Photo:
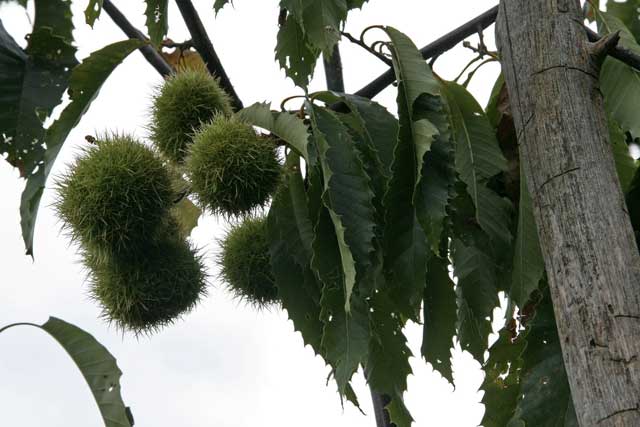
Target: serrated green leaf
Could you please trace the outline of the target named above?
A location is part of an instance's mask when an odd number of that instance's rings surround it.
[[[511,286],[509,297],[521,309],[529,299],[531,293],[537,289],[545,271],[544,261],[541,251],[533,211],[531,196],[526,183],[525,175],[521,170],[520,181],[520,197],[518,219],[517,234],[514,247],[514,253]]]
[[[640,97],[640,72],[614,58],[607,57],[602,65],[600,73],[600,86],[605,99],[605,106],[608,112],[619,124],[625,131],[629,131],[634,135],[640,135],[640,111],[637,107],[637,101]],[[597,11],[597,19],[599,32],[604,35],[620,30],[620,38],[619,45],[640,56],[640,47],[634,37],[621,20],[614,16],[605,12]]]
[[[153,45],[158,46],[167,34],[168,28],[168,0],[145,0],[146,4],[145,14],[146,18],[146,27],[147,27],[150,39]]]
[[[280,27],[277,37],[277,44],[275,50],[275,58],[288,77],[292,79],[295,85],[304,88],[308,85],[310,78],[313,74],[319,51],[308,43],[302,28],[297,20],[288,15],[285,21]]]
[[[331,54],[333,48],[340,38],[340,31],[342,23],[347,17],[347,7],[346,0],[314,0],[307,3],[303,11],[303,30],[311,46],[319,51]]]
[[[508,247],[511,242],[510,222],[511,206],[509,202],[487,187],[487,183],[490,178],[499,173],[507,170],[507,162],[500,150],[494,131],[482,109],[470,93],[460,85],[453,83],[447,83],[445,93],[451,113],[452,130],[456,141],[456,168],[461,180],[465,183],[476,208],[476,220],[480,226],[491,238],[495,242],[502,247]]]
[[[270,246],[270,260],[278,291],[279,298],[293,323],[295,330],[300,332],[305,343],[310,345],[317,354],[321,354],[321,343],[323,324],[320,318],[319,289],[314,277],[309,267],[310,260],[306,260],[306,264],[302,265],[296,259],[305,253],[293,252],[293,248],[305,246],[301,232],[297,225],[301,220],[296,218],[296,210],[294,206],[298,201],[291,197],[292,192],[289,183],[293,181],[300,181],[301,177],[298,171],[287,168],[284,183],[275,196],[268,215],[268,231]]]
[[[513,416],[519,395],[520,383],[520,372],[522,364],[521,358],[526,346],[526,342],[522,336],[514,340],[515,330],[510,330],[506,327],[499,331],[499,337],[489,350],[489,358],[483,366],[485,377],[480,389],[485,392],[481,401],[485,406],[485,413],[481,423],[485,427],[504,427]]]
[[[99,408],[105,427],[130,427],[134,424],[130,419],[130,410],[124,405],[120,392],[120,378],[123,374],[118,367],[115,359],[104,346],[99,343],[93,336],[76,326],[54,317],[50,317],[47,322],[42,325],[30,324],[16,324],[0,329],[0,332],[14,326],[27,325],[39,328],[47,332],[61,345],[77,366],[87,383]]]
[[[621,127],[611,118],[609,118],[608,124],[610,140],[615,161],[617,174],[623,193],[627,192],[637,168],[637,164],[631,155],[629,148],[627,144],[626,137]]]
[[[514,415],[507,426],[518,425],[549,427],[577,427],[578,424],[570,392],[559,340],[549,291],[545,291],[542,301],[535,309],[535,315],[527,327],[526,338],[526,348],[522,356],[523,361],[520,384],[519,398]]]
[[[345,395],[348,382],[360,363],[364,362],[368,350],[369,328],[366,304],[359,294],[353,296],[350,312],[345,312],[345,292],[343,286],[343,278],[344,274],[341,268],[341,257],[337,235],[330,213],[325,207],[320,209],[314,235],[312,265],[318,277],[323,284],[322,291],[320,317],[324,324],[322,343],[322,354],[326,361],[332,368],[341,396]]]
[[[291,148],[295,150],[304,158],[306,162],[312,165],[314,164],[314,159],[310,158],[308,151],[308,128],[304,121],[295,115],[285,112],[280,112],[270,111],[270,104],[266,103],[256,103],[243,109],[236,114],[251,124],[267,130],[288,144]]]
[[[103,0],[90,0],[84,12],[85,16],[85,21],[89,26],[93,27],[94,24],[97,18],[100,16],[103,5]]]
[[[64,142],[69,133],[76,125],[98,93],[100,88],[116,66],[120,64],[125,57],[145,43],[134,39],[120,42],[109,45],[93,53],[78,66],[74,68],[69,79],[69,95],[72,101],[62,112],[60,116],[46,131],[45,139],[47,146],[44,156],[44,161],[36,172],[28,178],[26,187],[22,195],[21,210],[21,222],[24,238],[28,249],[28,253],[32,253],[33,243],[33,233],[41,196],[44,188],[47,177]]]
[[[457,311],[455,285],[449,276],[447,259],[432,257],[428,264],[423,310],[424,323],[423,328],[423,339],[421,349],[422,355],[428,363],[453,385],[453,380],[451,360],[451,351],[456,330]]]
[[[487,254],[472,246],[467,246],[461,241],[456,239],[452,242],[451,253],[454,274],[458,280],[456,289],[458,310],[458,317],[457,334],[462,350],[466,350],[480,363],[484,363],[484,354],[488,346],[488,336],[492,331],[491,322],[493,309],[499,305],[496,286],[496,275],[494,263]]]
[[[400,128],[401,136],[411,140],[415,151],[415,157],[412,163],[407,163],[405,167],[413,166],[415,170],[415,179],[414,186],[417,188],[420,181],[423,168],[423,160],[424,156],[439,133],[438,129],[423,113],[425,109],[423,106],[431,101],[435,104],[440,96],[440,88],[438,83],[413,42],[405,35],[391,27],[384,27],[391,40],[390,48],[392,52],[394,69],[398,83],[398,113],[400,117]],[[403,123],[409,125],[403,128]],[[406,116],[404,121],[401,116]]]
[[[364,170],[363,165],[347,129],[332,111],[307,103],[307,110],[311,117],[312,126],[319,153],[318,157],[324,177],[324,193],[323,198],[331,217],[339,244],[342,268],[344,275],[345,311],[350,312],[350,300],[357,279],[364,275],[371,264],[370,254],[373,250],[374,220],[373,194],[369,185],[369,179]]]
[[[33,32],[29,35],[27,48],[23,51],[15,42],[0,23],[0,94],[0,154],[6,154],[6,160],[20,171],[21,176],[28,179],[27,185],[22,195],[21,214],[22,232],[27,254],[33,255],[33,220],[30,216],[30,210],[33,205],[37,208],[41,191],[29,182],[43,174],[43,159],[45,155],[45,131],[42,125],[56,105],[60,103],[62,95],[67,87],[70,71],[77,63],[75,56],[76,49],[72,45],[72,35],[73,25],[71,19],[70,3],[58,0],[52,1],[36,0]]]
[[[371,299],[370,305],[371,309],[370,315],[371,321],[371,339],[369,345],[369,355],[366,365],[367,379],[371,388],[378,393],[391,397],[391,402],[387,407],[392,421],[398,427],[410,427],[413,420],[403,401],[403,395],[407,388],[407,378],[412,372],[409,359],[412,355],[408,347],[406,338],[402,331],[403,324],[397,308],[393,305],[390,296],[381,291],[375,294]]]
[[[232,4],[234,3],[230,0],[215,0],[214,2],[214,6],[213,6],[215,14],[217,15],[220,10],[225,6],[230,3]]]

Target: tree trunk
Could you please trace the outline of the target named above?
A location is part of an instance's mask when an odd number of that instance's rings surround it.
[[[602,98],[598,85],[599,67],[594,55],[595,47],[587,42],[578,0],[502,0],[497,23],[497,39],[502,58],[502,67],[511,101],[525,174],[533,198],[534,212],[551,291],[565,365],[580,426],[640,426],[640,258],[621,189],[616,174]]]

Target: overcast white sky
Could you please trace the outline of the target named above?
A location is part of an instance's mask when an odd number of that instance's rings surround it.
[[[368,390],[359,372],[354,380],[366,417],[349,404],[342,410],[334,384],[324,385],[329,368],[304,345],[283,311],[257,312],[234,300],[217,280],[213,260],[217,239],[223,235],[225,225],[209,215],[202,217],[192,236],[197,245],[206,249],[212,281],[208,298],[185,319],[147,339],[121,334],[98,318],[100,308],[88,299],[79,257],[59,228],[50,206],[54,196],[49,182],[42,203],[35,235],[35,262],[24,255],[19,222],[19,202],[23,183],[8,162],[0,161],[0,325],[21,321],[44,323],[50,314],[76,324],[95,336],[117,359],[122,372],[122,394],[139,427],[195,426],[247,427],[251,426],[306,427],[334,426],[371,427],[375,425]],[[15,328],[0,335],[0,425],[24,427],[103,426],[99,413],[86,384],[68,356],[45,333],[31,328]],[[276,108],[282,98],[299,93],[273,60],[279,0],[235,0],[235,8],[227,7],[214,19],[211,0],[194,1],[234,86],[246,105],[270,99]],[[84,136],[105,130],[122,130],[144,138],[152,88],[162,79],[138,52],[133,54],[114,72],[84,118],[67,140],[52,175],[59,175],[84,141]],[[418,357],[413,358],[406,400],[418,426],[477,426],[482,417],[481,393],[477,391],[483,378],[479,366],[468,354],[454,353],[455,390]],[[362,10],[350,14],[346,30],[356,35],[369,24],[392,25],[410,36],[421,47],[498,3],[494,0],[370,0]],[[88,0],[73,2],[76,41],[80,59],[104,45],[126,38],[105,13],[92,30],[84,22],[83,10]],[[354,92],[385,69],[384,64],[346,41],[341,46],[347,91]],[[23,9],[15,5],[0,6],[0,17],[8,30],[21,45],[30,27]],[[435,71],[446,78],[453,78],[473,55],[460,47],[437,60]],[[492,63],[476,75],[469,88],[484,105],[500,68]],[[135,25],[144,31],[143,0],[113,0]],[[170,5],[170,37],[178,42],[190,38],[172,1]],[[406,330],[413,353],[419,357],[421,328],[410,324]],[[392,87],[376,98],[395,112],[395,93]],[[323,72],[320,65],[310,89],[323,89]],[[493,26],[486,33],[487,43],[493,47]]]

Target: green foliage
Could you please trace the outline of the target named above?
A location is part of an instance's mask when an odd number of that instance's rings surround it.
[[[350,9],[359,8],[368,0],[347,1],[343,0],[281,0],[280,5],[287,13],[278,33],[275,57],[287,74],[294,82],[298,86],[305,88],[309,82],[309,78],[313,73],[318,56],[323,52],[329,56],[332,52],[333,48],[340,38],[340,31]]]
[[[149,239],[153,240],[165,232],[166,217],[174,197],[171,180],[167,170],[160,158],[151,150],[128,135],[108,135],[97,140],[95,145],[83,150],[67,174],[57,182],[58,199],[56,205],[57,212],[72,237],[79,242],[96,257],[124,256],[141,254]]]
[[[104,318],[123,330],[127,329],[137,333],[151,333],[174,322],[176,318],[190,311],[206,293],[206,276],[201,256],[185,241],[172,237],[168,232],[164,238],[155,242],[149,242],[143,253],[133,257],[117,257],[102,259],[90,251],[84,251],[84,263],[89,270],[90,292],[93,298],[101,304]]]
[[[457,311],[455,286],[449,275],[446,259],[433,257],[429,260],[423,307],[423,319],[424,323],[421,353],[428,363],[453,385],[453,379],[451,360],[451,351],[456,330]]]
[[[373,194],[369,186],[369,179],[364,170],[362,162],[346,127],[341,123],[336,115],[328,110],[308,105],[308,111],[311,117],[312,126],[318,150],[318,155],[324,179],[324,189],[323,200],[333,223],[338,243],[344,283],[345,311],[350,312],[350,300],[357,278],[361,277],[370,264],[370,254],[373,250],[374,222]]]
[[[87,24],[93,27],[95,21],[99,16],[101,12],[102,8],[103,0],[90,0],[85,10],[85,20]]]
[[[537,290],[545,271],[544,262],[541,251],[533,211],[531,196],[527,186],[524,174],[521,170],[520,179],[520,195],[517,234],[514,246],[514,253],[511,286],[508,298],[521,308],[529,299],[533,291]]]
[[[151,42],[155,45],[159,45],[160,43],[166,35],[168,30],[168,0],[145,0],[146,4],[145,14],[146,18],[146,25],[148,29]]]
[[[309,163],[313,164],[308,152],[308,129],[303,120],[296,116],[287,112],[271,112],[269,103],[256,103],[243,109],[237,113],[238,117],[253,125],[264,129],[286,142],[294,150],[299,154]]]
[[[624,131],[628,131],[635,135],[640,135],[640,114],[637,105],[637,101],[640,97],[640,72],[614,58],[608,57],[603,63],[600,74],[600,85],[605,98],[607,110],[612,117],[621,126]],[[598,31],[603,35],[620,30],[620,37],[619,46],[629,50],[636,55],[640,55],[640,46],[633,35],[620,19],[610,13],[597,11]]]
[[[484,367],[487,374],[482,386],[485,393],[483,401],[488,407],[482,424],[488,427],[509,425],[513,426],[574,427],[578,425],[566,375],[550,296],[548,288],[544,285],[520,312],[520,322],[523,329],[517,330],[515,321],[511,321],[500,333],[498,341],[491,347],[489,359]]]
[[[28,180],[27,187],[22,195],[23,201],[21,208],[23,236],[28,254],[33,254],[33,230],[35,223],[35,217],[46,177],[44,166],[46,148],[44,122],[59,102],[69,82],[70,70],[77,64],[72,35],[73,25],[71,20],[70,3],[57,0],[51,1],[40,0],[36,2],[34,26],[25,50],[21,49],[0,23],[0,91],[3,95],[0,99],[0,151],[11,165],[19,169],[20,175]]]
[[[507,163],[501,151],[490,123],[481,108],[470,93],[463,87],[454,83],[447,83],[445,92],[451,112],[453,133],[456,141],[456,169],[474,203],[476,210],[475,218],[480,226],[501,249],[508,249],[511,242],[510,224],[511,206],[507,200],[502,198],[488,187],[488,182],[491,177],[507,170]]]
[[[266,218],[262,217],[247,218],[230,229],[220,244],[221,252],[218,262],[221,278],[228,286],[231,292],[237,297],[248,302],[256,307],[264,307],[278,302],[278,290],[270,266],[269,245]]]
[[[279,183],[281,167],[278,160],[273,140],[256,134],[251,126],[238,118],[216,115],[211,122],[205,125],[195,134],[186,163],[186,168],[194,191],[201,205],[215,213],[230,216],[239,216],[249,214],[266,204]]]
[[[120,392],[120,378],[122,374],[113,355],[92,336],[83,330],[58,318],[51,317],[42,325],[27,323],[21,323],[9,325],[0,329],[0,333],[15,326],[32,326],[44,330],[60,344],[78,367],[91,391],[102,416],[105,427],[133,427],[133,418],[129,409],[124,405]]]
[[[157,88],[153,98],[153,103],[150,130],[152,140],[164,155],[178,163],[183,163],[195,132],[203,123],[209,122],[217,114],[230,115],[232,111],[229,97],[219,85],[216,79],[204,70],[186,70],[168,78],[161,86]]]

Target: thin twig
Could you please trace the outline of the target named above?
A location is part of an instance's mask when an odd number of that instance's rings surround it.
[[[498,6],[496,6],[426,46],[419,50],[424,60],[439,55],[449,50],[468,37],[489,26],[495,21],[498,11]],[[368,98],[372,98],[388,86],[393,83],[395,79],[394,70],[390,69],[363,87],[354,94]]]
[[[467,77],[462,85],[462,86],[466,88],[473,77],[478,70],[484,65],[488,63],[497,61],[497,59],[491,57],[487,59],[486,59],[475,67],[467,76]]]
[[[221,86],[232,97],[232,106],[235,111],[242,109],[243,105],[230,80],[215,50],[199,16],[195,8],[190,0],[175,0],[185,23],[191,35],[194,46],[205,62],[210,73],[219,78]]]
[[[361,47],[368,52],[389,66],[392,66],[392,61],[388,58],[379,52],[375,50],[359,39],[355,38],[350,34],[346,32],[341,32],[341,34],[351,42]]]
[[[146,41],[150,40],[143,33],[134,27],[113,3],[109,0],[103,0],[103,9],[111,18],[116,24],[129,38]],[[174,71],[174,70],[167,62],[151,45],[148,44],[138,48],[147,61],[164,77],[171,75]]]

